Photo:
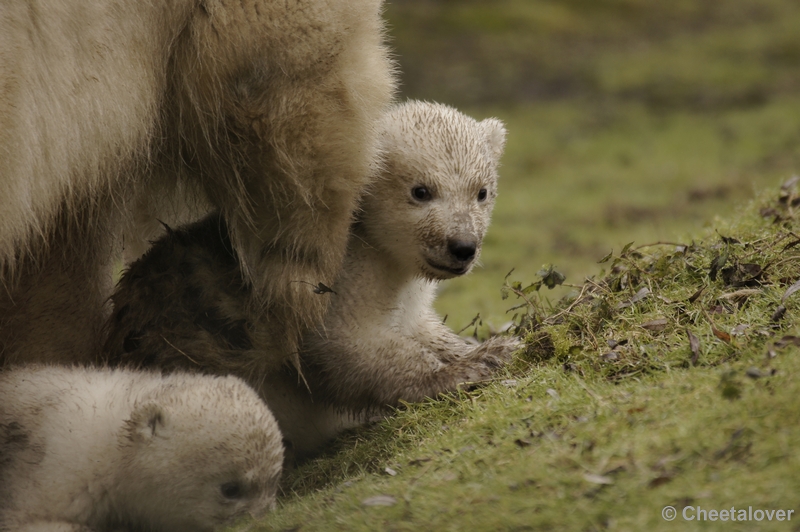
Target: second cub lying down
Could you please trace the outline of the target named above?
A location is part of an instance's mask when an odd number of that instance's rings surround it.
[[[220,530],[243,515],[261,516],[274,502],[284,456],[277,421],[256,394],[238,378],[175,374],[166,376],[150,372],[35,366],[0,371],[0,531],[51,532],[96,532],[144,530],[155,532],[198,532]]]
[[[416,401],[455,389],[459,383],[484,379],[508,360],[518,341],[497,336],[478,346],[468,344],[444,325],[432,308],[437,282],[468,273],[477,259],[496,196],[497,166],[504,147],[505,129],[496,118],[478,122],[446,106],[412,101],[395,107],[383,118],[381,138],[385,161],[380,173],[362,198],[362,209],[353,227],[342,272],[332,287],[316,286],[314,291],[331,300],[324,324],[305,336],[299,359],[308,387],[290,369],[278,374],[260,366],[264,346],[270,345],[246,319],[248,306],[255,303],[241,276],[222,218],[213,215],[197,223],[169,233],[125,273],[113,298],[115,310],[109,322],[108,354],[110,363],[241,375],[262,394],[275,415],[284,434],[300,454],[311,451],[346,426],[360,422],[369,413],[402,400]]]

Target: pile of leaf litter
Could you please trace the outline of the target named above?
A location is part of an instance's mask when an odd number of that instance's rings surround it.
[[[564,277],[550,265],[539,272],[539,279],[528,285],[507,280],[502,289],[503,297],[516,296],[521,303],[514,308],[512,332],[524,336],[527,345],[524,358],[533,363],[558,362],[568,372],[599,373],[612,380],[668,369],[718,365],[739,358],[744,350],[763,349],[765,355],[747,373],[754,378],[771,374],[770,359],[786,345],[800,345],[800,337],[781,333],[800,319],[800,278],[800,177],[792,177],[779,189],[757,199],[740,218],[716,229],[701,241],[652,243],[644,245],[627,244],[617,253],[610,253],[601,259],[602,272],[575,286],[573,292],[551,307],[541,295],[541,289],[564,283]]]

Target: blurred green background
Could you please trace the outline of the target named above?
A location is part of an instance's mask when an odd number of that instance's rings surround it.
[[[676,242],[690,237],[717,215],[729,215],[748,200],[756,189],[788,179],[800,167],[800,3],[795,0],[509,0],[393,0],[386,8],[390,37],[401,71],[401,96],[448,103],[479,119],[492,115],[505,120],[509,134],[493,224],[485,241],[481,267],[468,277],[443,283],[437,308],[453,329],[462,329],[479,312],[486,323],[498,327],[507,321],[510,302],[501,300],[499,290],[508,271],[515,268],[512,278],[528,284],[544,263],[553,263],[572,284],[599,270],[598,259],[628,243]],[[553,301],[571,289],[564,286],[548,294]]]

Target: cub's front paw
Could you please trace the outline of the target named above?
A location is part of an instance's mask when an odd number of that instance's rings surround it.
[[[477,346],[458,361],[453,364],[453,369],[458,368],[458,383],[487,381],[496,370],[509,362],[514,351],[520,348],[523,344],[518,338],[505,336],[495,336]]]
[[[519,338],[511,336],[494,336],[477,346],[469,353],[468,358],[473,361],[482,363],[489,368],[494,369],[501,367],[510,361],[513,353],[524,344]]]

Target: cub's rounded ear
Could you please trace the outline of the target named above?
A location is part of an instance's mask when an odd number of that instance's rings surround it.
[[[503,153],[506,139],[506,130],[502,121],[495,118],[489,118],[480,122],[480,124],[484,130],[490,150],[490,151],[496,163],[499,160]]]
[[[150,402],[140,405],[136,405],[130,419],[126,421],[126,426],[127,436],[130,441],[137,442],[145,442],[150,441],[159,436],[163,436],[167,426],[167,417],[166,413],[162,407],[155,403]]]

